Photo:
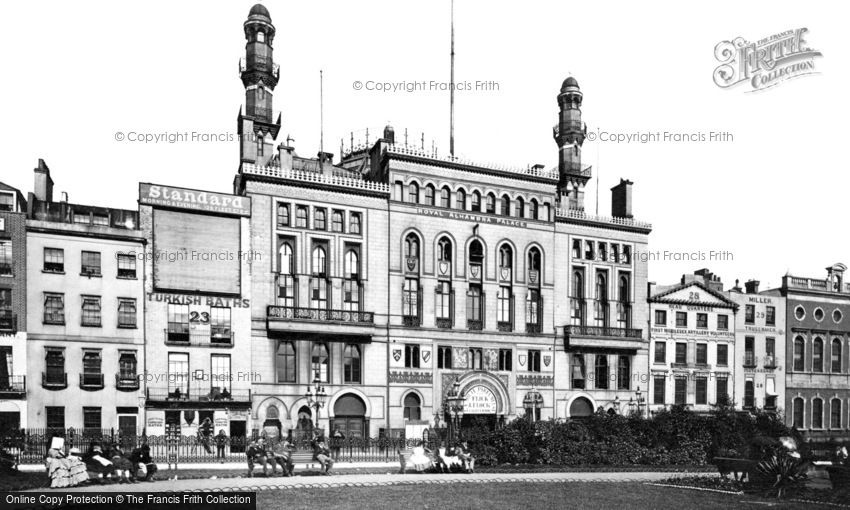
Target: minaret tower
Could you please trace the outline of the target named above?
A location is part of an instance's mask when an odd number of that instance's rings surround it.
[[[560,207],[567,207],[573,209],[583,209],[584,188],[590,177],[590,169],[581,169],[581,148],[585,139],[586,127],[581,120],[581,107],[583,95],[575,78],[570,76],[563,83],[557,99],[560,108],[558,125],[554,127],[554,137],[559,149],[559,193],[561,200]]]
[[[273,92],[279,80],[279,68],[273,59],[273,43],[275,32],[268,10],[262,4],[256,4],[251,9],[248,17],[243,26],[246,40],[245,58],[240,59],[240,76],[246,91],[245,110],[240,109],[238,121],[238,132],[240,136],[240,163],[254,163],[258,165],[268,165],[274,157],[274,144],[281,126],[281,118],[279,113],[276,121],[273,121]]]

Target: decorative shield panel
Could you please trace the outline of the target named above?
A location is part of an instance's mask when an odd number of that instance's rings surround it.
[[[402,355],[402,353],[401,349],[394,349],[393,352],[393,357],[396,362],[397,362],[401,359]]]
[[[476,280],[480,280],[481,278],[481,266],[478,264],[471,264],[470,263],[469,268],[470,279]]]
[[[416,257],[408,257],[406,260],[406,267],[408,272],[417,272],[418,270],[418,258]]]
[[[529,271],[529,284],[535,286],[539,285],[539,271],[534,270],[530,270],[532,271]]]
[[[543,358],[544,365],[547,367],[550,365],[551,361],[551,355],[544,355]]]
[[[430,360],[431,356],[431,351],[423,351],[422,353],[422,357],[423,361],[427,363]]]
[[[450,266],[449,262],[445,261],[440,261],[438,265],[438,269],[440,277],[441,276],[448,276],[450,272]]]
[[[503,281],[510,281],[511,279],[511,269],[508,267],[504,267],[500,268],[500,280]]]
[[[518,357],[519,364],[522,366],[525,366],[526,360],[526,355],[522,354],[521,353]]]

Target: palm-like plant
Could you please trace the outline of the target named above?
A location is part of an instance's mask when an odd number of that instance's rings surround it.
[[[803,461],[788,455],[773,456],[761,462],[757,466],[757,470],[763,475],[773,482],[771,486],[771,490],[776,490],[776,498],[782,498],[788,489],[798,486],[804,482],[807,478],[808,462]]]

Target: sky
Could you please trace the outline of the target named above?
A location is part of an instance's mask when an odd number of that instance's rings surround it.
[[[552,137],[560,83],[572,74],[584,93],[583,119],[597,140],[584,142],[583,160],[595,167],[585,203],[587,211],[610,215],[610,188],[624,178],[634,181],[634,216],[654,224],[649,243],[649,280],[672,284],[684,273],[708,266],[730,286],[737,280],[759,279],[763,288],[778,286],[785,273],[821,278],[834,262],[850,263],[850,236],[842,234],[849,177],[843,157],[850,107],[846,10],[837,2],[574,2],[455,0],[456,82],[471,86],[456,92],[455,152],[470,159],[516,165],[557,165],[557,147]],[[242,24],[255,1],[148,1],[3,2],[0,6],[0,53],[5,68],[1,82],[0,181],[30,192],[38,157],[48,162],[58,192],[67,192],[71,202],[135,209],[139,181],[229,192],[239,162],[235,120],[245,96],[237,68],[245,46]],[[290,136],[299,155],[314,156],[320,148],[319,69],[324,73],[324,150],[338,154],[340,139],[357,141],[391,123],[399,136],[407,129],[411,141],[422,135],[442,153],[448,152],[449,100],[443,84],[449,81],[450,0],[423,2],[372,0],[264,1],[278,30],[273,44],[281,78],[275,92],[275,107],[284,117],[279,141]],[[812,75],[787,80],[767,90],[753,92],[747,83],[723,89],[713,81],[717,43],[741,37],[751,42],[804,27],[806,46],[821,52]],[[172,143],[129,141],[170,133],[188,133],[189,140]],[[659,141],[614,141],[618,135],[658,134]],[[382,82],[400,84],[402,90],[376,90]],[[402,89],[424,81],[426,86],[410,92]]]

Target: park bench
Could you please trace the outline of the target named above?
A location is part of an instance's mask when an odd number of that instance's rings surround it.
[[[305,464],[311,469],[316,469],[314,468],[320,464],[314,459],[313,452],[309,451],[293,451],[291,455],[291,461],[294,465],[301,464]]]
[[[400,473],[405,475],[407,465],[409,464],[410,458],[413,453],[412,448],[401,449],[397,450],[399,458],[400,468]]]

